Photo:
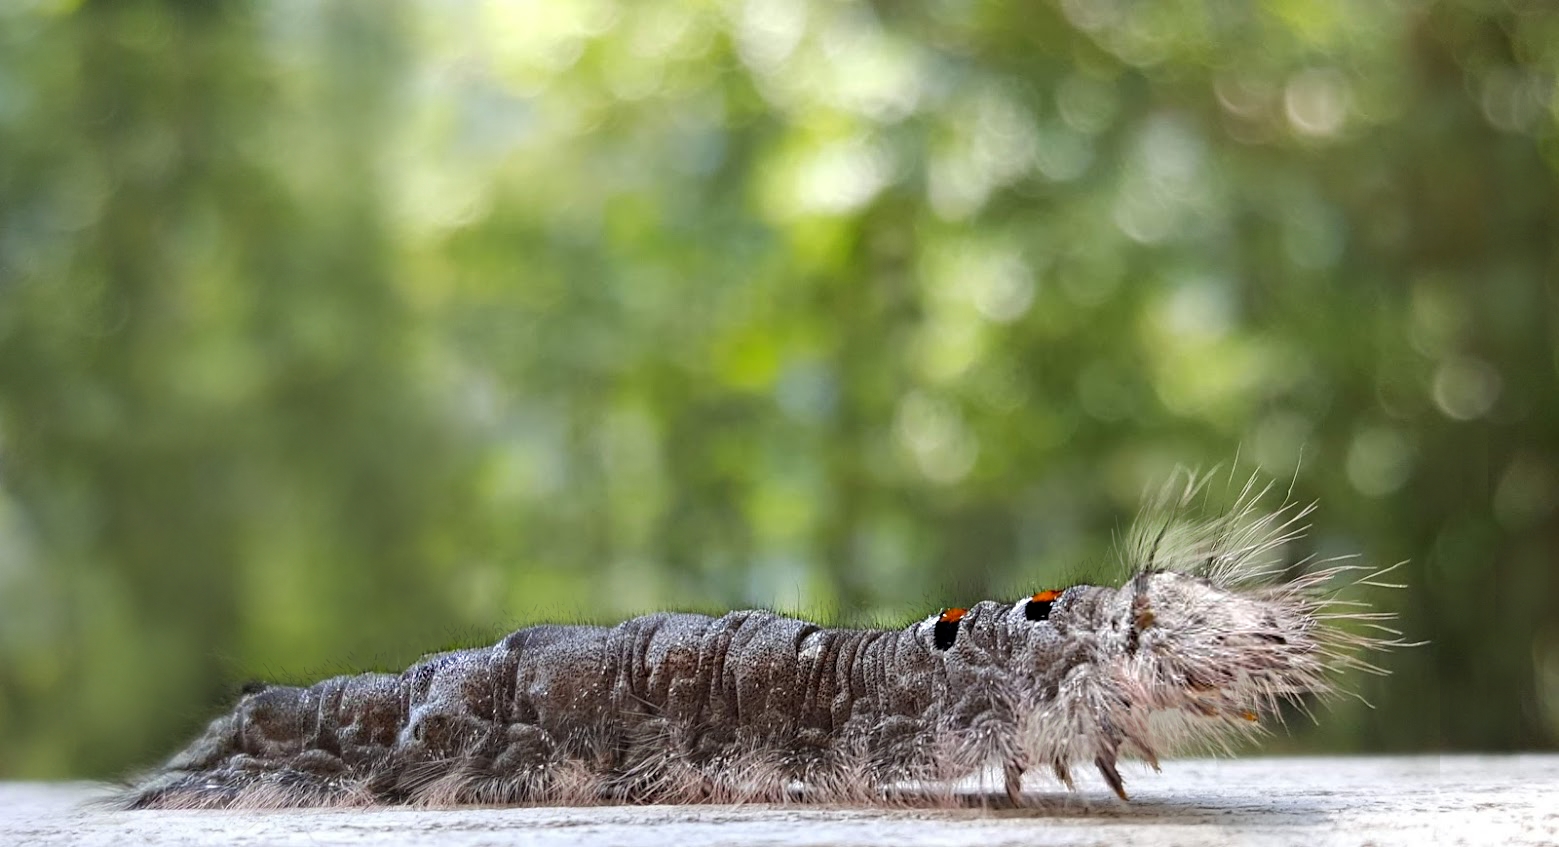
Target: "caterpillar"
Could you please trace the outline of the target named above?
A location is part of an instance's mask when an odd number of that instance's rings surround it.
[[[185,749],[127,787],[118,801],[123,808],[228,808],[397,804],[441,805],[741,802],[952,803],[960,780],[999,775],[1008,799],[1021,803],[1025,776],[1040,770],[1072,789],[1074,767],[1093,766],[1122,801],[1128,797],[1116,763],[1132,757],[1157,768],[1160,755],[1198,745],[1221,748],[1259,733],[1281,704],[1334,693],[1336,675],[1346,669],[1384,673],[1360,654],[1403,645],[1389,615],[1339,595],[1386,572],[1334,560],[1283,563],[1280,551],[1304,533],[1314,504],[1259,508],[1271,486],[1248,481],[1228,511],[1191,518],[1206,479],[1187,474],[1155,497],[1120,546],[1128,573],[1118,586],[1083,584],[940,611],[901,629],[834,629],[759,609],[720,616],[658,612],[610,626],[542,625],[518,630],[495,644],[427,656],[402,673],[337,676],[306,687],[256,684]]]

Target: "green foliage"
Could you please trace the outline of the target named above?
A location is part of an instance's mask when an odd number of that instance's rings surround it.
[[[1556,384],[1559,10],[1543,2],[1068,0],[1049,4],[816,0],[287,3],[33,0],[0,7],[0,777],[111,774],[168,750],[248,677],[291,679],[405,663],[422,651],[543,619],[609,619],[657,607],[776,606],[851,624],[905,619],[979,597],[1030,591],[1109,564],[1111,535],[1176,464],[1258,466],[1323,504],[1309,551],[1403,560],[1406,589],[1368,595],[1432,645],[1387,657],[1393,677],[1356,683],[1376,709],[1344,702],[1274,745],[1308,749],[1516,748],[1559,742],[1559,393]]]

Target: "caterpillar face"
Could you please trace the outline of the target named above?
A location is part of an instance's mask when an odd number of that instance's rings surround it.
[[[1261,717],[1274,714],[1282,702],[1331,693],[1338,671],[1347,668],[1380,672],[1359,655],[1402,644],[1397,640],[1340,628],[1341,621],[1384,621],[1390,614],[1362,611],[1336,598],[1338,575],[1362,569],[1346,564],[1307,570],[1308,559],[1291,566],[1302,575],[1284,581],[1276,578],[1285,568],[1274,552],[1303,532],[1296,524],[1309,509],[1286,507],[1275,512],[1256,512],[1250,504],[1264,492],[1245,491],[1232,513],[1199,522],[1176,522],[1194,487],[1156,505],[1171,517],[1144,522],[1123,552],[1129,559],[1146,563],[1119,587],[1088,585],[1042,591],[1012,604],[980,603],[968,610],[950,609],[937,620],[937,647],[947,652],[953,689],[973,691],[965,699],[1005,700],[978,690],[989,681],[979,670],[999,653],[1017,702],[1013,752],[999,753],[1027,767],[1048,765],[1067,784],[1074,764],[1093,763],[1118,795],[1126,796],[1114,763],[1122,756],[1140,757],[1156,767],[1159,755],[1192,747],[1229,750],[1231,741],[1261,733]],[[1362,626],[1397,635],[1381,625],[1366,623]]]
[[[1122,651],[1123,672],[1149,708],[1178,710],[1207,717],[1255,720],[1258,713],[1274,709],[1278,700],[1317,692],[1325,688],[1324,653],[1311,603],[1291,593],[1267,589],[1233,590],[1215,585],[1210,579],[1169,572],[1141,575],[1122,591],[1114,627],[1125,633]]]
[[[1275,713],[1281,701],[1331,693],[1335,672],[1344,667],[1373,668],[1355,659],[1359,650],[1390,645],[1386,642],[1347,633],[1334,626],[1333,618],[1360,618],[1360,614],[1324,614],[1333,601],[1320,590],[1339,570],[1321,570],[1288,582],[1274,583],[1244,579],[1250,571],[1212,570],[1208,573],[1144,569],[1118,588],[1086,585],[1044,591],[1004,609],[1015,644],[1011,668],[1028,692],[1028,712],[1021,718],[1019,734],[1027,762],[1050,765],[1061,780],[1070,782],[1069,769],[1075,762],[1093,762],[1116,792],[1125,795],[1114,764],[1119,756],[1136,756],[1156,766],[1159,755],[1197,745],[1227,749],[1231,740],[1260,733],[1260,718]]]
[[[1145,570],[1120,587],[1083,585],[1040,592],[1010,605],[985,601],[968,608],[950,608],[926,621],[930,647],[941,653],[951,692],[953,732],[966,734],[972,757],[1047,766],[1065,782],[1076,763],[1095,764],[1111,786],[1125,796],[1114,762],[1129,755],[1155,763],[1160,755],[1199,742],[1219,742],[1258,731],[1259,716],[1274,709],[1278,700],[1325,690],[1325,645],[1316,635],[1324,630],[1312,615],[1314,603],[1300,590],[1221,586],[1208,576]],[[1014,731],[1006,735],[992,728],[1010,725]],[[964,719],[972,713],[985,716],[980,722]]]

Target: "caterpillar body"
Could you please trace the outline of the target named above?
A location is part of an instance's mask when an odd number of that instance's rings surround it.
[[[1119,587],[1084,585],[942,611],[901,629],[834,629],[764,611],[735,611],[720,617],[659,612],[610,627],[546,625],[519,630],[492,645],[429,656],[402,673],[340,676],[306,687],[256,686],[191,744],[121,795],[128,809],[393,804],[586,804],[606,802],[954,802],[954,785],[974,774],[998,775],[1012,801],[1021,802],[1025,774],[1043,770],[1071,788],[1074,767],[1093,766],[1121,799],[1127,797],[1116,763],[1125,756],[1157,765],[1159,755],[1197,744],[1218,746],[1257,733],[1282,702],[1330,693],[1340,669],[1378,670],[1358,654],[1402,643],[1378,621],[1391,617],[1338,598],[1338,576],[1364,568],[1333,562],[1280,563],[1279,550],[1303,533],[1308,507],[1257,508],[1265,489],[1248,483],[1229,512],[1199,521],[1184,517],[1202,486],[1194,479],[1161,494],[1123,545],[1130,574]],[[1370,626],[1388,635],[1358,634]]]

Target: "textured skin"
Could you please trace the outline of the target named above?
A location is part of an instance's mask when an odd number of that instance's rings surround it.
[[[615,627],[537,626],[513,633],[495,645],[431,656],[399,675],[338,676],[305,688],[273,686],[250,694],[138,792],[136,805],[200,805],[259,800],[325,802],[365,791],[376,801],[415,800],[448,771],[428,764],[459,761],[468,778],[450,801],[538,801],[569,792],[553,781],[580,780],[579,774],[525,778],[570,763],[585,763],[598,795],[643,800],[702,793],[776,799],[792,781],[843,782],[852,768],[864,768],[872,783],[938,775],[936,751],[947,746],[936,730],[976,718],[987,708],[980,682],[1002,684],[1015,651],[1037,656],[1039,628],[1020,627],[1018,640],[996,623],[1014,610],[991,603],[971,609],[970,628],[985,637],[963,637],[947,652],[931,646],[931,620],[897,631],[830,629],[763,611],[740,611],[717,617],[663,613],[632,619]],[[668,772],[672,764],[710,773],[706,781]],[[729,772],[724,792],[717,791],[715,773]],[[1059,663],[1060,653],[1050,648],[1043,664]],[[281,761],[296,772],[277,779]]]
[[[1294,537],[1294,514],[1251,515],[1249,509],[1210,522],[1140,534],[1126,554],[1143,563],[1123,587],[1073,586],[1060,594],[1041,621],[1024,614],[1028,597],[1014,603],[980,602],[957,620],[952,645],[938,648],[935,615],[900,630],[831,629],[764,611],[734,611],[719,618],[665,612],[610,626],[537,626],[514,632],[495,645],[429,656],[402,673],[335,677],[305,688],[270,686],[247,694],[190,746],[126,792],[122,802],[131,808],[372,804],[816,801],[883,802],[915,796],[915,803],[952,799],[952,782],[975,773],[1001,772],[1012,800],[1020,800],[1024,772],[1044,768],[1069,785],[1074,764],[1094,765],[1124,799],[1115,761],[1125,755],[1155,763],[1160,752],[1252,734],[1279,702],[1329,690],[1328,676],[1339,667],[1370,668],[1353,654],[1399,643],[1345,632],[1337,620],[1380,620],[1380,613],[1330,610],[1336,599],[1323,586],[1347,567],[1310,572],[1291,582],[1268,584],[1269,552]]]

